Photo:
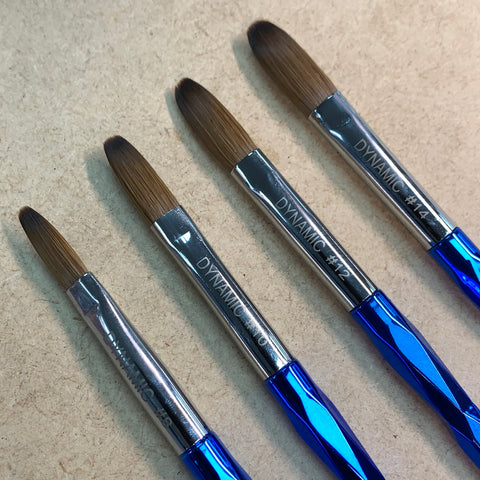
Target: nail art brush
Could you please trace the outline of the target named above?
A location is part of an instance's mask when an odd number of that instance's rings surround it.
[[[461,229],[455,225],[383,143],[337,89],[333,83],[306,52],[285,32],[270,22],[258,21],[248,29],[248,38],[254,54],[273,80],[344,158],[386,204],[474,304],[480,308],[480,251]]]
[[[205,298],[244,353],[251,362],[302,438],[340,479],[351,480],[379,480],[384,478],[337,409],[327,397],[315,384],[298,360],[294,359],[278,337],[230,274],[187,213],[179,204],[175,197],[145,158],[127,140],[117,136],[106,141],[104,147],[108,160],[118,179],[136,206],[141,211],[160,241],[174,257]]]
[[[480,412],[431,347],[415,327],[374,284],[348,254],[312,211],[281,175],[227,109],[207,89],[190,79],[184,79],[176,88],[177,105],[199,140],[219,163],[228,169],[236,180],[287,239],[314,269],[351,315],[362,327],[388,362],[440,415],[447,423],[459,444],[476,465],[480,467]]]
[[[196,480],[251,480],[229,452],[214,432],[210,430],[165,367],[131,324],[109,294],[92,273],[88,271],[81,259],[65,239],[45,218],[29,207],[25,207],[20,211],[19,219],[30,241],[39,255],[98,339],[130,388],[152,419],[155,425],[160,429]]]

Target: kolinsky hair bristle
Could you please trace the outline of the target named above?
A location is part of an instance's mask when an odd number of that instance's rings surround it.
[[[132,201],[148,220],[152,223],[180,204],[152,167],[142,155],[126,140],[119,136],[114,136],[105,141],[104,148],[107,158],[118,179],[129,195]]]
[[[336,91],[335,85],[304,50],[284,31],[268,21],[257,21],[251,25],[247,32],[250,45],[256,57],[268,73],[286,94],[302,111],[307,116],[327,98]]]
[[[58,231],[42,216],[30,207],[23,207],[19,213],[19,219],[26,234],[36,251],[65,291],[72,286],[75,282],[87,272],[86,267],[73,249]]]
[[[238,162],[244,158],[257,147],[246,132],[225,107],[206,89],[191,79],[185,78],[176,86],[175,96],[178,107],[188,123],[199,139],[218,160],[229,169],[233,169]]]

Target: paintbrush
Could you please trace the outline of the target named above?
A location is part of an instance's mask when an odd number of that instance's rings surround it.
[[[327,285],[367,333],[388,362],[447,422],[460,445],[475,463],[480,468],[480,412],[423,337],[366,275],[260,150],[242,127],[224,106],[202,86],[190,79],[183,79],[176,89],[176,100],[181,112],[199,140],[203,143],[216,160],[230,171],[234,177],[293,245],[313,267]]]
[[[480,308],[480,251],[459,227],[455,225],[406,170],[352,107],[327,76],[301,47],[284,31],[267,21],[258,21],[248,29],[248,39],[256,57],[277,85],[312,122],[343,157],[379,196],[470,299]]]
[[[194,223],[147,161],[129,142],[118,136],[107,140],[104,145],[107,158],[117,177],[134,203],[146,218],[152,229],[201,292],[258,372],[273,395],[283,408],[298,433],[313,450],[340,479],[349,480],[357,479],[370,480],[384,478],[334,405],[316,385],[298,361],[294,359],[278,337],[224,266]]]
[[[93,274],[89,272],[78,255],[58,231],[41,215],[29,207],[25,207],[20,211],[19,219],[28,237],[39,255],[101,343],[124,379],[153,420],[155,424],[165,435],[188,469],[196,480],[229,479],[250,480],[250,478],[231,455],[216,435],[210,430],[160,361],[144,341]]]

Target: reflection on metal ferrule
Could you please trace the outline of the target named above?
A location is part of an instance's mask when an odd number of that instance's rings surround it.
[[[194,281],[196,286],[210,305],[222,320],[240,347],[246,352],[249,359],[264,379],[268,378],[290,362],[292,358],[277,336],[226,269],[182,207],[178,206],[159,219],[152,225],[152,229],[185,271]]]
[[[336,92],[318,106],[310,116],[310,120],[318,127],[321,132],[355,170],[381,197],[392,211],[407,227],[426,248],[430,248],[453,230],[453,225],[446,215],[405,169],[346,100],[340,92]]]
[[[349,310],[359,304],[375,291],[375,287],[365,274],[354,262],[327,229],[264,155],[260,150],[255,150],[238,163],[232,173],[238,182],[253,198],[257,204],[277,225],[290,243],[322,274],[322,278],[338,297],[345,307]]]
[[[66,292],[84,319],[94,332],[128,384],[156,424],[164,433],[176,451],[181,454],[205,436],[208,431],[204,423],[189,401],[183,394],[167,370],[132,326],[107,292],[91,273],[86,273]]]

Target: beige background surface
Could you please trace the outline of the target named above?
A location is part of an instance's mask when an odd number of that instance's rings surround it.
[[[102,350],[30,246],[17,221],[17,210],[27,203],[48,218],[62,232],[168,366],[208,422],[254,479],[334,479],[333,475],[303,445],[250,366],[166,251],[162,249],[119,187],[104,157],[102,143],[109,135],[123,134],[149,159],[267,319],[341,411],[387,478],[397,480],[479,479],[479,473],[457,445],[447,428],[386,364],[354,321],[221,168],[217,167],[191,136],[172,99],[172,87],[186,74],[203,84],[222,100],[281,171],[370,276],[425,335],[473,399],[480,403],[480,314],[382,204],[269,82],[250,52],[244,33],[251,22],[264,17],[281,25],[304,46],[419,181],[467,233],[480,244],[480,200],[478,154],[480,95],[480,9],[478,1],[393,2],[375,1],[252,1],[246,2],[90,1],[0,1],[0,148],[1,266],[0,376],[0,478],[10,479],[189,479],[182,464],[133,397]]]

